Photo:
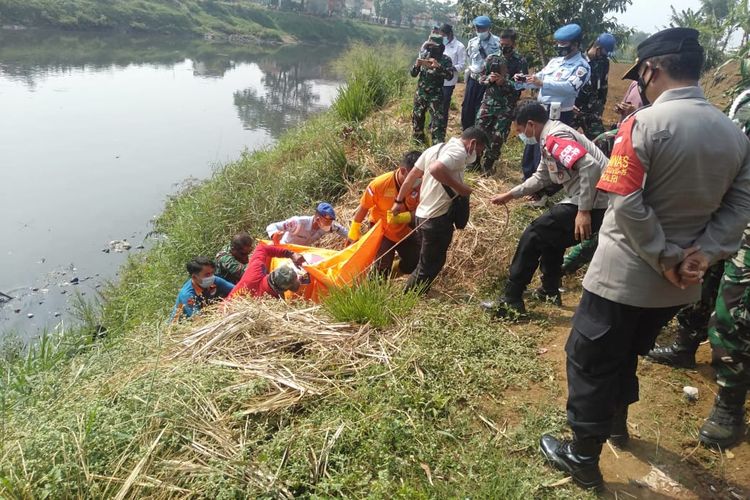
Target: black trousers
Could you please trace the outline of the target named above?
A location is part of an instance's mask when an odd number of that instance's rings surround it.
[[[396,252],[399,256],[399,271],[404,274],[411,274],[416,268],[419,260],[420,250],[421,249],[419,235],[415,232],[402,242],[398,243],[387,238],[383,238],[376,257],[378,260],[376,268],[379,273],[386,276],[390,274],[391,269]]]
[[[573,320],[572,330],[565,347],[567,358],[566,366],[568,385],[567,415],[569,424],[577,438],[594,438],[603,443],[610,434],[613,416],[618,408],[626,407],[639,400],[639,384],[636,372],[639,355],[644,355],[653,347],[658,333],[676,314],[680,306],[661,308],[642,308],[616,303],[584,290],[579,306]]]
[[[427,220],[417,217],[416,222],[419,227],[418,232],[420,240],[420,252],[417,266],[408,279],[406,289],[420,288],[425,294],[442,269],[446,261],[448,249],[452,241],[454,230],[453,222],[448,214],[439,217]]]
[[[561,267],[566,249],[578,243],[575,239],[575,220],[579,208],[572,204],[556,204],[535,220],[526,228],[519,241],[511,263],[505,294],[510,299],[521,299],[523,292],[531,281],[538,266],[542,273],[542,284],[545,290],[555,292],[560,288],[562,273]],[[598,232],[605,212],[605,209],[595,209],[591,211],[592,233]]]
[[[466,82],[464,98],[462,103],[461,122],[462,130],[469,128],[475,124],[476,117],[484,95],[485,90],[485,86],[481,85],[476,79],[469,77]]]

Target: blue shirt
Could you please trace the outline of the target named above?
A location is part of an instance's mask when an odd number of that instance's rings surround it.
[[[468,58],[467,63],[467,68],[469,72],[475,75],[481,74],[484,69],[485,61],[487,56],[500,52],[500,37],[490,34],[487,40],[481,41],[478,36],[475,37],[469,40],[467,47],[467,54]],[[484,58],[480,51],[480,47],[484,49]]]
[[[283,221],[270,224],[266,229],[269,238],[278,231],[284,232],[280,244],[292,244],[306,246],[310,246],[329,232],[321,228],[313,229],[313,216],[296,216]],[[335,232],[341,236],[348,237],[348,230],[338,223],[334,221],[330,232]]]
[[[581,88],[589,81],[591,72],[589,64],[580,52],[569,59],[562,57],[553,58],[536,76],[543,82],[538,98],[541,103],[547,105],[554,103],[560,103],[562,112],[573,110],[576,98]]]
[[[171,314],[171,320],[185,318],[189,318],[195,314],[199,313],[202,307],[223,298],[227,297],[234,287],[233,284],[215,275],[214,285],[208,289],[196,288],[191,277],[189,278],[182,287],[177,297],[176,302]]]

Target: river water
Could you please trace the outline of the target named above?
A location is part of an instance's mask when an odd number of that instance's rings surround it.
[[[186,179],[207,178],[218,165],[237,158],[244,149],[252,150],[273,144],[281,133],[331,104],[339,84],[329,66],[341,48],[282,47],[273,49],[213,43],[205,40],[0,31],[0,292],[13,298],[0,297],[0,332],[13,332],[27,341],[45,330],[59,329],[72,322],[76,295],[91,301],[106,280],[116,279],[116,272],[128,255],[147,249],[151,219],[162,210],[167,195],[176,192]],[[109,246],[113,240],[127,240],[131,249],[118,252],[124,245]]]

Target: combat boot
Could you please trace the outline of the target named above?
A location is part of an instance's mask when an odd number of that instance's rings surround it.
[[[570,475],[575,483],[586,489],[601,489],[604,483],[601,471],[599,467],[599,457],[602,447],[602,443],[593,438],[568,440],[560,440],[549,434],[545,434],[541,437],[540,444],[541,452],[553,467]]]
[[[514,284],[511,280],[507,280],[503,296],[497,300],[484,301],[479,305],[485,312],[497,318],[517,318],[526,315],[525,305],[523,299],[523,294],[525,287]]]
[[[481,170],[481,174],[486,177],[490,177],[495,174],[495,160],[490,159],[486,157],[483,163]]]
[[[672,345],[664,347],[657,347],[650,350],[647,356],[651,361],[673,367],[691,369],[696,367],[695,355],[700,344],[700,340],[697,334],[681,329],[678,333]]]
[[[562,304],[561,294],[559,289],[552,291],[548,291],[543,287],[539,287],[532,292],[532,297],[537,300],[541,302],[545,302],[553,304],[560,307]]]
[[[744,407],[747,388],[727,388],[721,387],[715,401],[712,411],[700,430],[699,437],[700,442],[707,446],[717,446],[721,448],[731,447],[739,442],[744,435],[745,419],[745,412]]]
[[[608,440],[612,445],[622,449],[626,447],[629,441],[629,431],[627,426],[628,408],[626,405],[617,409],[613,417],[611,431]]]

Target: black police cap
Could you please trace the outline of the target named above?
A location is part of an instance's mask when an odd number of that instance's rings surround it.
[[[698,40],[699,34],[697,30],[690,28],[669,28],[654,34],[646,39],[637,46],[637,57],[633,66],[623,75],[622,79],[638,80],[638,69],[641,63],[650,58],[657,56],[687,52],[702,52],[703,49]]]
[[[448,23],[444,23],[440,28],[440,31],[445,34],[452,34],[453,32],[453,27],[452,25]]]

